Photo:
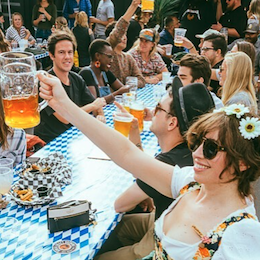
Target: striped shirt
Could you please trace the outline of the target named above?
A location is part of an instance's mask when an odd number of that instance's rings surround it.
[[[25,38],[26,36],[26,31],[25,31],[26,29],[23,25],[20,30],[20,35],[18,32],[12,25],[7,29],[6,34],[6,39],[9,41],[13,41],[13,40],[19,43],[19,41]],[[34,38],[31,34],[28,39],[28,41],[30,41],[34,40]]]
[[[14,166],[25,161],[26,157],[26,137],[25,133],[23,129],[12,129],[14,130],[13,135],[9,134],[7,137],[8,146],[9,147],[4,150],[2,149],[2,145],[0,142],[0,158],[10,158],[14,160]]]

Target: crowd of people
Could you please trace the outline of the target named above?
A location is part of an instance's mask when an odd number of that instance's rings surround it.
[[[140,9],[141,0],[133,0],[124,14],[115,22],[114,5],[111,0],[100,0],[95,17],[89,0],[65,0],[62,17],[57,17],[57,9],[51,0],[39,0],[33,9],[32,22],[36,29],[34,37],[24,26],[22,16],[18,13],[12,13],[12,24],[7,30],[0,33],[0,52],[10,52],[13,43],[19,44],[22,38],[33,46],[37,38],[48,40],[48,52],[53,65],[46,75],[39,74],[40,86],[40,97],[48,101],[48,106],[41,111],[41,121],[33,133],[48,143],[74,125],[86,135],[116,163],[136,177],[136,182],[116,199],[114,207],[117,212],[127,212],[135,210],[134,214],[126,214],[109,241],[103,247],[96,259],[100,260],[127,259],[258,259],[260,254],[260,225],[257,219],[251,185],[260,177],[260,122],[259,115],[260,79],[260,51],[259,34],[260,0],[252,0],[246,11],[240,0],[186,0],[181,3],[178,12],[164,18],[164,28],[150,28],[149,21],[154,15],[152,11]],[[172,72],[173,82],[167,85],[167,92],[152,112],[146,108],[145,120],[152,120],[150,129],[157,137],[161,152],[153,159],[143,152],[137,120],[133,120],[128,140],[114,130],[106,127],[103,107],[107,104],[114,102],[116,96],[130,91],[130,86],[126,84],[126,76],[137,76],[139,89],[148,84],[156,84],[163,79],[163,72]],[[4,114],[0,113],[0,127],[1,155],[8,157],[8,153],[16,139],[26,139],[23,130],[10,129],[4,122]],[[174,46],[175,28],[187,29],[186,35],[181,37],[182,46]],[[17,164],[25,159],[25,148],[17,147]],[[128,113],[121,105],[115,102],[121,113]],[[172,46],[171,55],[165,53],[168,45]],[[21,141],[20,146],[25,147],[25,143]]]

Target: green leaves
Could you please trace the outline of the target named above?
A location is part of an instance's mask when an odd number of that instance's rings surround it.
[[[165,17],[175,14],[179,13],[178,12],[181,1],[182,0],[155,0],[154,13],[154,15],[152,19],[152,22],[161,26],[161,29],[163,26],[163,21]]]

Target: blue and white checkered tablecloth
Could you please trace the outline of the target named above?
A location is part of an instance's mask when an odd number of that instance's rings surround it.
[[[6,209],[0,211],[0,221],[8,217],[15,217],[18,221],[18,225],[9,240],[4,240],[0,241],[0,259],[16,259],[14,260],[39,259],[53,260],[60,259],[92,259],[101,247],[117,224],[123,216],[114,212],[113,204],[118,195],[131,185],[133,181],[132,175],[128,173],[111,161],[87,159],[94,149],[98,149],[95,145],[76,128],[72,127],[35,154],[35,156],[44,157],[48,156],[51,152],[61,152],[67,160],[72,169],[73,180],[72,184],[65,187],[63,191],[64,196],[59,198],[54,204],[63,202],[74,199],[86,199],[92,202],[92,208],[97,208],[96,218],[98,225],[83,226],[62,232],[50,233],[47,228],[47,206],[24,207],[11,202]],[[152,155],[158,151],[158,147],[156,138],[149,130],[149,123],[145,123],[144,130],[141,135],[143,145],[145,150]],[[71,240],[77,243],[77,249],[69,255],[56,254],[52,249],[52,245],[56,242],[61,240]],[[138,98],[142,99],[148,107],[154,106],[153,95],[153,86],[149,85],[138,91]],[[107,120],[107,124],[111,127],[113,123],[112,117],[112,113],[115,109],[115,105],[108,105],[105,109],[105,113]],[[19,177],[15,175],[15,181]]]
[[[34,56],[36,60],[44,58],[49,56],[49,52],[47,50],[45,53],[34,55]]]

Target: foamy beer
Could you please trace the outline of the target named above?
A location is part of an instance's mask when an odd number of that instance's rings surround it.
[[[144,103],[141,101],[135,101],[130,104],[130,112],[134,117],[138,119],[139,131],[142,132],[143,130],[143,126],[144,110]]]
[[[35,60],[33,54],[24,52],[8,52],[0,54],[0,65],[1,69],[0,73],[1,77],[1,90],[3,101],[6,125],[17,128],[30,128],[40,124],[40,109],[46,107],[47,102],[43,102],[39,107],[38,100],[38,80],[36,76],[36,69]]]
[[[177,47],[181,47],[183,45],[183,41],[182,37],[184,37],[186,33],[187,30],[182,28],[175,28],[174,31],[174,45]]]
[[[133,121],[133,116],[130,114],[129,113],[115,112],[114,115],[114,129],[121,133],[125,136],[128,137],[130,131],[131,125],[132,119]]]

